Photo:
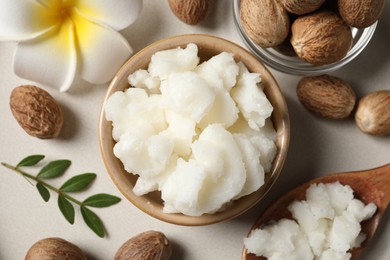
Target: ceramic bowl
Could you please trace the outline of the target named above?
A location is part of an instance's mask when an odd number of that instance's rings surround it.
[[[108,172],[114,183],[126,198],[137,207],[149,215],[166,222],[179,225],[194,226],[205,225],[219,222],[231,219],[241,214],[258,203],[270,189],[282,170],[287,154],[290,136],[290,130],[289,115],[284,97],[277,83],[272,75],[267,68],[250,53],[243,48],[227,40],[209,35],[190,34],[192,35],[182,35],[161,40],[148,46],[134,55],[126,62],[113,79],[107,91],[101,112],[99,122],[99,133],[100,145],[103,159]],[[251,194],[233,202],[223,211],[212,214],[207,214],[197,217],[189,216],[181,214],[171,214],[163,213],[163,203],[160,192],[153,192],[143,196],[138,196],[134,194],[132,190],[137,180],[137,176],[126,172],[120,160],[115,157],[113,153],[113,146],[116,144],[112,137],[112,124],[105,119],[104,106],[108,97],[117,91],[122,91],[129,87],[127,78],[130,74],[139,69],[146,69],[152,55],[159,51],[178,47],[179,46],[184,48],[189,43],[194,43],[198,46],[201,62],[206,60],[224,51],[233,54],[236,61],[242,61],[251,72],[256,72],[261,74],[264,91],[274,108],[271,119],[277,132],[276,147],[277,145],[277,154],[274,160],[271,171],[266,176],[265,184],[257,191]]]
[[[332,72],[342,67],[350,62],[360,54],[369,43],[375,31],[377,25],[377,21],[369,27],[363,29],[351,28],[353,37],[353,42],[351,48],[343,59],[340,60],[331,64],[316,66],[318,65],[313,65],[301,59],[296,56],[286,55],[274,48],[263,48],[252,41],[245,31],[241,24],[240,15],[240,4],[241,0],[233,0],[233,14],[235,23],[238,31],[244,42],[248,48],[250,50],[268,66],[281,72],[296,75],[306,76],[323,74]]]

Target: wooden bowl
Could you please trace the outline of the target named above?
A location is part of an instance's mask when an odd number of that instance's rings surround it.
[[[289,115],[284,97],[280,90],[278,85],[274,78],[267,68],[250,53],[241,47],[227,40],[209,35],[192,34],[190,35],[182,35],[164,39],[150,45],[137,53],[128,60],[118,72],[112,81],[107,92],[100,115],[99,124],[99,137],[101,150],[104,162],[108,172],[115,184],[125,197],[137,207],[149,215],[166,222],[180,225],[193,226],[205,225],[219,222],[231,219],[241,214],[252,207],[259,202],[270,189],[280,173],[286,158],[290,136],[290,130]],[[277,154],[273,162],[272,168],[265,178],[265,184],[257,191],[232,202],[225,210],[212,214],[207,214],[197,217],[189,216],[181,214],[169,214],[163,213],[163,203],[160,192],[153,192],[143,196],[136,196],[132,190],[138,177],[125,171],[121,161],[114,156],[113,149],[115,142],[112,137],[112,126],[111,122],[105,119],[104,107],[108,97],[117,91],[122,91],[130,86],[127,79],[130,74],[139,69],[146,69],[152,55],[158,51],[175,48],[179,46],[184,48],[189,43],[194,43],[198,46],[201,62],[206,60],[224,51],[233,54],[236,61],[241,61],[245,64],[249,71],[260,73],[264,87],[264,91],[274,108],[271,118],[277,133],[276,138]]]

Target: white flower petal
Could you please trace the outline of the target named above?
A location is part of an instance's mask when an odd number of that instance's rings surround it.
[[[127,27],[136,20],[142,8],[142,0],[79,0],[76,6],[77,10],[90,20],[107,25],[116,30],[121,30]]]
[[[80,72],[83,78],[91,83],[100,84],[108,82],[115,74],[132,53],[132,50],[125,38],[120,34],[110,28],[101,26],[86,19],[79,15],[75,15],[74,19],[76,26],[76,35],[78,43],[80,58]]]
[[[0,0],[0,41],[21,41],[35,38],[51,30],[58,22],[54,17],[50,15],[47,9],[40,4],[34,1],[18,0]]]
[[[18,44],[15,54],[14,61],[14,70],[17,75],[23,78],[27,79],[49,86],[58,88],[62,91],[66,91],[72,83],[75,75],[77,61],[75,43],[73,32],[73,23],[69,20],[64,22],[60,29],[55,31],[48,37],[39,41],[35,40],[28,41]]]

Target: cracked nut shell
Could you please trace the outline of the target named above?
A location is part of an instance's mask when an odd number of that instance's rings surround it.
[[[58,136],[61,130],[63,123],[63,114],[61,108],[52,96],[44,90],[38,87],[31,85],[23,85],[15,88],[12,92],[10,98],[10,107],[13,115],[19,124],[29,135],[43,139],[53,138]]]

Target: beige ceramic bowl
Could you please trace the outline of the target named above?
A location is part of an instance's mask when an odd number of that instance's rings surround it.
[[[128,60],[115,76],[110,85],[104,101],[100,116],[99,129],[99,135],[101,150],[104,162],[109,173],[113,181],[125,197],[137,207],[146,213],[160,220],[171,223],[180,225],[195,226],[211,224],[231,219],[241,214],[252,207],[260,201],[276,180],[284,164],[289,144],[290,130],[289,117],[285,100],[274,78],[265,66],[252,55],[241,47],[229,41],[209,35],[194,35],[183,35],[161,40],[145,48],[137,53]],[[151,56],[155,53],[162,50],[179,47],[184,47],[189,43],[193,43],[197,44],[201,61],[207,60],[211,57],[216,55],[224,51],[234,54],[235,61],[242,61],[251,72],[256,72],[261,74],[264,87],[264,91],[274,108],[272,116],[272,120],[277,133],[277,138],[276,143],[278,151],[271,170],[266,176],[265,184],[258,191],[233,202],[223,211],[213,214],[208,214],[197,217],[188,216],[181,214],[169,214],[163,213],[163,204],[159,192],[155,192],[142,196],[136,196],[132,191],[138,176],[126,172],[121,162],[113,155],[113,147],[115,142],[112,138],[112,127],[111,123],[105,119],[104,106],[108,97],[116,91],[121,91],[129,87],[127,79],[130,74],[141,68],[145,69],[150,61]]]

